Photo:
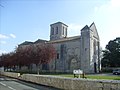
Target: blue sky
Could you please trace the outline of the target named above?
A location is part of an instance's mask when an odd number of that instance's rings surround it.
[[[120,37],[120,0],[0,0],[0,53],[5,53],[13,51],[19,44],[25,41],[35,41],[38,39],[44,39],[49,40],[50,24],[60,21],[68,25],[68,37],[71,36],[80,35],[80,29],[86,25],[86,24],[89,25],[94,21],[96,25],[100,38],[101,42],[101,46],[103,49],[108,42],[108,41],[117,38],[115,37]]]

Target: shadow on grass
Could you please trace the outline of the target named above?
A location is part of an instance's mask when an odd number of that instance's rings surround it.
[[[120,80],[120,78],[116,78],[118,79],[112,79],[115,80]]]

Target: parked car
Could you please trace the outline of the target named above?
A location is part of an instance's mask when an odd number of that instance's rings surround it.
[[[115,69],[114,71],[113,69],[113,74],[116,75],[120,75],[120,69]]]

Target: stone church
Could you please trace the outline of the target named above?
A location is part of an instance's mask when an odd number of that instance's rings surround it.
[[[79,36],[67,37],[68,26],[65,24],[61,22],[56,22],[58,23],[51,24],[50,27],[50,39],[49,41],[43,40],[39,40],[35,42],[39,43],[44,42],[52,44],[55,48],[57,52],[57,56],[56,56],[55,60],[53,60],[48,66],[47,64],[47,68],[45,68],[43,67],[43,70],[47,69],[48,71],[53,72],[72,72],[73,70],[80,69],[84,71],[86,73],[96,73],[100,71],[100,65],[101,67],[100,60],[100,42],[98,33],[94,22],[89,26],[87,25],[82,28],[80,32],[81,34]],[[22,45],[26,44],[24,43],[25,44],[20,44]],[[44,66],[46,65],[42,65]]]

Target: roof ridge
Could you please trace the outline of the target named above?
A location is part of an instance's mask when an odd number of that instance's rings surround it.
[[[88,27],[90,27],[94,24],[96,24],[94,22]]]

